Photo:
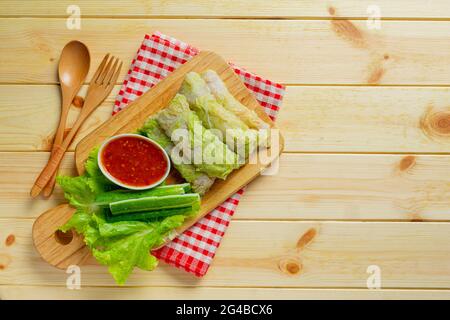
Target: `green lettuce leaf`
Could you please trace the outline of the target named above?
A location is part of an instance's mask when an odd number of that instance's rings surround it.
[[[100,169],[97,161],[98,157],[99,147],[96,147],[91,151],[85,164],[86,175],[90,178],[88,182],[92,191],[96,193],[104,192],[110,190],[117,189],[117,186],[107,179],[103,174]]]
[[[91,220],[91,214],[89,211],[79,208],[67,223],[60,227],[60,231],[66,232],[71,229],[77,230],[75,231],[80,234],[84,234],[85,231],[89,224]]]
[[[100,234],[103,238],[101,249],[93,248],[93,256],[101,263],[108,266],[108,269],[118,284],[124,284],[128,276],[136,266],[141,269],[151,271],[157,266],[158,260],[149,253],[149,249],[159,246],[163,243],[164,235],[174,228],[181,226],[184,220],[184,216],[173,216],[156,223],[147,223],[135,221],[125,221],[114,223],[103,223],[99,225]]]
[[[85,175],[81,176],[74,177],[64,176],[58,176],[56,180],[61,187],[64,191],[64,196],[69,202],[69,204],[77,208],[85,208],[89,207],[94,202],[96,193],[93,189],[91,180],[88,176]]]
[[[98,262],[107,266],[110,273],[118,284],[124,284],[135,267],[145,270],[153,270],[158,264],[157,258],[151,255],[150,250],[162,244],[164,239],[171,230],[182,225],[185,219],[185,215],[177,215],[150,222],[132,221],[106,222],[105,216],[107,208],[97,205],[98,199],[115,198],[120,191],[108,191],[117,188],[108,181],[102,174],[98,166],[97,159],[98,149],[93,149],[85,165],[86,171],[84,175],[75,177],[61,176],[57,177],[57,181],[64,191],[64,195],[71,205],[77,209],[69,221],[59,228],[64,232],[73,229],[78,233],[83,235],[85,242]],[[123,195],[132,194],[131,192],[124,191]],[[160,190],[173,188],[167,187]]]
[[[98,165],[97,157],[98,153],[98,148],[94,148],[90,153],[85,165],[86,173],[83,175],[74,177],[66,176],[57,176],[57,182],[64,191],[65,198],[68,200],[71,205],[77,208],[84,207],[82,208],[90,207],[94,202],[97,195],[110,190],[118,188],[106,178],[102,173]]]

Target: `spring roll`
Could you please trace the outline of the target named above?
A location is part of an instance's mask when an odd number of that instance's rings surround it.
[[[202,77],[207,84],[210,91],[214,96],[224,107],[226,109],[231,112],[237,116],[249,127],[253,129],[268,129],[271,127],[257,115],[255,111],[251,110],[240,103],[228,90],[225,84],[215,71],[211,70],[207,70],[201,74]]]
[[[173,164],[175,168],[185,180],[191,184],[193,191],[202,195],[203,195],[207,192],[214,182],[215,178],[210,177],[205,173],[201,171],[197,171],[195,167],[192,164],[174,163]],[[168,136],[165,134],[155,118],[151,117],[146,122],[143,127],[140,128],[139,133],[148,137],[156,142],[163,147],[166,152],[170,155],[174,147],[174,145]]]
[[[205,128],[198,117],[189,107],[186,97],[178,93],[166,108],[156,114],[156,119],[163,130],[170,138],[175,145],[171,153],[171,158],[174,163],[188,163],[193,164],[197,171],[205,172],[209,177],[216,178],[225,179],[233,170],[239,168],[238,156],[232,151],[215,135],[210,130]]]
[[[179,92],[186,95],[191,109],[196,112],[205,127],[209,129],[215,129],[213,131],[228,147],[239,155],[240,162],[244,163],[247,158],[255,151],[258,145],[258,131],[251,129],[240,119],[233,113],[224,108],[215,98],[211,93],[205,81],[196,72],[191,72],[187,74]]]

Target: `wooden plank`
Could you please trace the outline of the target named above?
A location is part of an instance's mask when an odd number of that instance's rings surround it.
[[[107,0],[79,0],[75,3],[80,7],[82,16],[119,17],[167,17],[263,17],[306,18],[328,18],[331,14],[347,17],[366,17],[369,4],[379,6],[383,18],[399,17],[404,18],[448,18],[450,14],[450,4],[444,0],[425,1],[421,0],[402,0],[398,1],[380,0],[366,0],[304,1],[292,0],[276,1],[254,0],[250,1],[234,0],[223,1],[219,0],[204,0],[190,1],[174,0],[170,1],[158,0],[123,0],[119,3],[113,5]],[[57,1],[47,0],[22,1],[17,0],[2,0],[2,16],[65,16],[67,12],[67,7],[74,3],[68,0]]]
[[[50,150],[59,119],[61,105],[59,89],[59,85],[2,85],[0,88],[0,150],[5,151],[13,151]],[[115,86],[108,98],[102,104],[87,120],[82,126],[69,150],[73,150],[82,138],[106,121],[111,115],[114,100],[118,93],[120,86]],[[67,128],[71,128],[75,122],[80,110],[79,106],[72,105],[68,118]],[[79,97],[84,97],[87,91],[87,86],[83,86],[79,93]]]
[[[145,34],[158,30],[190,43],[202,49],[216,52],[225,58],[267,78],[288,84],[383,84],[448,85],[450,77],[450,45],[450,21],[383,21],[381,29],[368,29],[366,21],[334,20],[222,20],[200,19],[187,20],[169,19],[82,19],[81,30],[70,30],[66,28],[66,20],[61,18],[44,18],[40,19],[26,18],[13,20],[6,18],[0,20],[0,40],[3,44],[0,49],[2,60],[0,68],[0,83],[53,83],[57,81],[55,71],[61,49],[68,40],[76,38],[86,43],[91,50],[93,66],[97,65],[107,51],[119,56],[125,63],[131,61]],[[123,68],[122,78],[128,68]]]
[[[359,152],[450,153],[450,89],[439,87],[413,88],[409,87],[309,87],[289,86],[277,122],[286,141],[285,151],[291,152]],[[0,151],[20,151],[49,150],[59,116],[60,105],[59,88],[55,85],[0,85]],[[70,150],[85,136],[109,118],[115,98],[119,90],[117,85],[111,94],[98,110],[85,123]],[[79,108],[72,108],[69,118],[69,127],[75,121]],[[83,87],[79,95],[84,96],[87,87]]]
[[[450,220],[450,156],[377,155],[345,155],[311,154],[305,155],[285,154],[281,157],[278,174],[271,176],[262,176],[249,185],[237,211],[234,219],[257,219],[370,220]]]
[[[277,175],[261,176],[248,186],[235,215],[234,219],[250,219],[339,220],[396,220],[417,221],[450,220],[450,156],[398,155],[282,154]],[[34,218],[49,209],[65,201],[58,186],[54,195],[48,200],[41,198],[33,200],[29,197],[29,188],[47,160],[48,153],[24,152],[0,153],[0,217]],[[69,153],[63,164],[63,173],[74,175],[73,153]]]
[[[163,264],[153,272],[147,272],[136,270],[127,282],[127,286],[198,286],[324,288],[365,288],[370,275],[366,272],[369,266],[377,266],[381,272],[381,285],[382,289],[397,288],[433,288],[448,289],[450,285],[450,248],[448,244],[448,235],[450,231],[450,223],[340,222],[276,222],[234,221],[230,226],[211,267],[207,275],[200,279],[175,268]],[[62,270],[58,270],[45,263],[39,258],[32,245],[30,236],[32,221],[28,219],[0,219],[0,233],[2,241],[0,252],[0,284],[15,285],[65,285],[67,274]],[[88,265],[81,268],[82,285],[91,286],[113,286],[114,282],[104,266]],[[8,245],[4,244],[8,237]]]
[[[59,227],[67,223],[75,212],[75,209],[65,204],[56,207],[40,215],[33,223],[32,232],[33,244],[40,257],[46,262],[52,266],[65,270],[72,265],[83,265],[86,260],[90,257],[90,252],[84,241],[82,236],[78,234],[74,234],[70,237],[66,236],[58,232]]]
[[[14,217],[33,218],[38,216],[45,211],[61,203],[66,202],[59,186],[56,186],[55,191],[49,200],[42,197],[32,199],[29,194],[30,189],[38,175],[47,161],[50,153],[32,153],[18,152],[16,153],[0,153],[0,211],[0,217]],[[67,154],[61,165],[61,173],[72,175],[76,174],[73,157],[73,153]]]
[[[26,300],[31,299],[66,300],[89,300],[106,299],[111,300],[136,299],[167,299],[184,300],[188,297],[195,300],[200,299],[240,299],[244,300],[251,299],[286,300],[314,299],[325,300],[329,299],[344,300],[355,299],[355,300],[378,299],[382,300],[393,299],[411,300],[440,299],[444,300],[450,299],[450,290],[395,290],[339,289],[304,289],[282,288],[232,288],[198,287],[130,287],[118,288],[90,287],[82,286],[80,290],[70,290],[65,287],[39,286],[22,286],[0,285],[0,300]]]
[[[277,125],[282,129],[286,142],[285,151],[294,152],[298,151],[307,152],[315,151],[326,152],[377,152],[450,153],[450,88],[371,87],[289,87],[283,107],[277,120]]]

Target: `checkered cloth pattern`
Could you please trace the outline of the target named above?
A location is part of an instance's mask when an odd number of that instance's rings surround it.
[[[205,275],[211,263],[244,191],[243,188],[228,199],[186,231],[164,247],[152,252],[155,256],[169,264],[201,277]],[[199,50],[186,43],[157,32],[151,35],[146,35],[132,63],[117,97],[113,111],[114,115],[163,79],[174,70],[197,54]],[[259,103],[263,106],[266,113],[274,120],[280,107],[285,90],[284,86],[262,78],[249,72],[242,68],[230,63],[231,67],[240,77],[244,83],[255,95]]]

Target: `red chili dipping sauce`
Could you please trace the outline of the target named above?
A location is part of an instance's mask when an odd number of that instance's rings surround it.
[[[124,136],[113,140],[106,145],[102,150],[101,159],[104,167],[108,172],[112,176],[122,183],[126,185],[137,187],[144,187],[155,183],[165,175],[168,164],[162,151],[157,146],[146,140],[131,136]]]

